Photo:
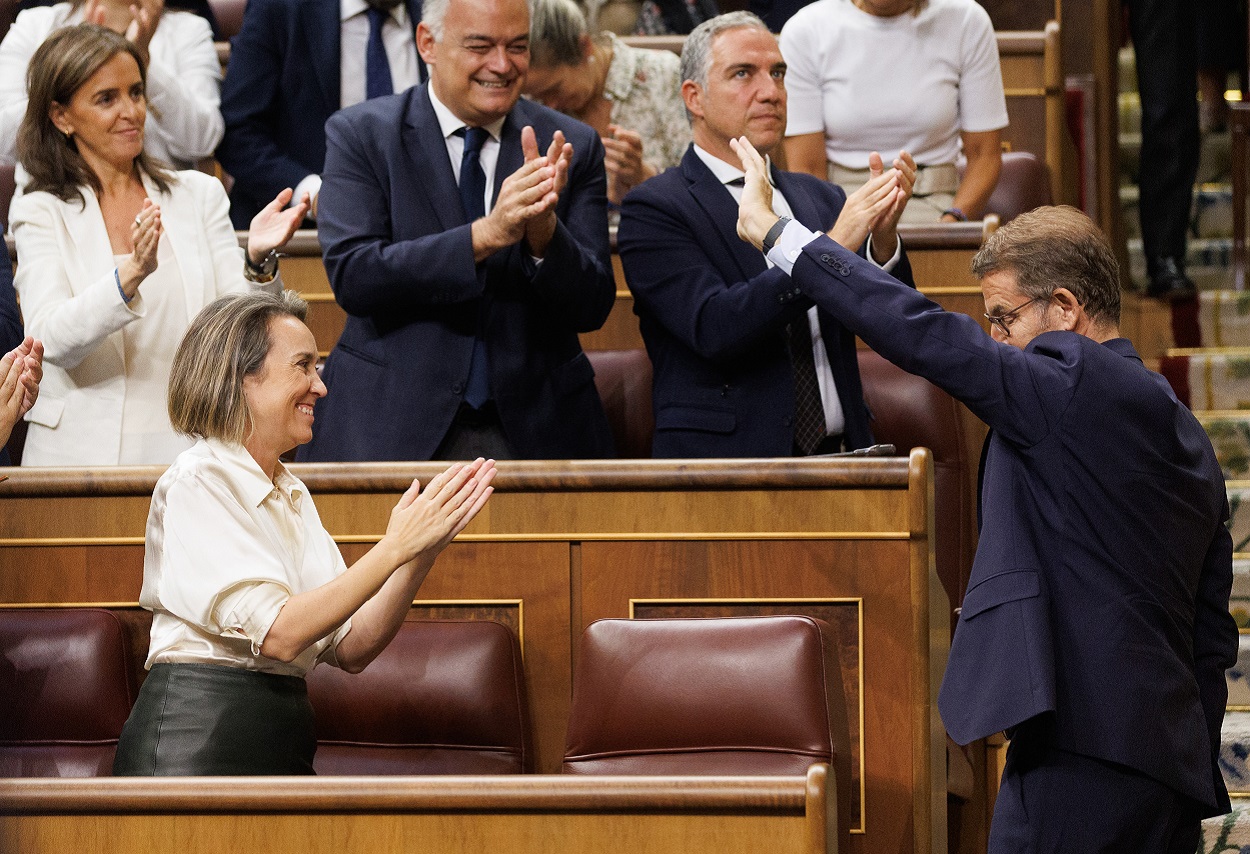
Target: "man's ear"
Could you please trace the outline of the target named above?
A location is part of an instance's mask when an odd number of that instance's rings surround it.
[[[416,32],[416,45],[421,59],[428,65],[434,64],[434,53],[435,39],[433,34],[425,22],[420,22],[417,27]]]
[[[1071,291],[1065,287],[1059,287],[1052,293],[1052,302],[1060,307],[1061,311],[1060,328],[1070,331],[1076,329],[1085,315],[1083,306]]]
[[[701,87],[692,80],[685,80],[681,86],[681,94],[686,108],[692,116],[699,118],[704,118],[704,111],[702,105],[703,92]]]

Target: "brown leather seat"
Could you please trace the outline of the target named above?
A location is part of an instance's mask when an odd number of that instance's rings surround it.
[[[518,641],[510,629],[493,621],[406,621],[395,638],[361,674],[349,674],[328,665],[317,666],[306,678],[316,715],[318,746],[314,765],[318,774],[349,775],[501,774],[529,771],[533,762],[523,669]]]
[[[1018,215],[1039,207],[1053,204],[1049,172],[1046,162],[1029,151],[1009,151],[1002,154],[1002,167],[997,184],[987,203],[986,212],[999,215],[1001,224],[1005,224]],[[957,166],[961,179],[966,165],[961,159]]]
[[[650,458],[654,422],[652,404],[652,367],[645,350],[639,349],[588,351],[587,355],[595,371],[595,382],[616,442],[617,456],[621,458]]]
[[[8,229],[9,209],[16,190],[15,177],[15,165],[0,165],[0,237]]]
[[[905,372],[871,350],[862,349],[857,352],[865,399],[873,417],[871,425],[876,442],[894,444],[901,455],[916,447],[926,447],[934,454],[935,558],[937,573],[955,609],[962,603],[975,548],[975,495],[959,404],[945,392],[925,379]]]
[[[802,615],[712,619],[598,620],[586,628],[579,645],[563,769],[566,773],[628,775],[802,775],[811,764],[824,761],[835,767],[842,841],[849,805],[850,753],[844,686],[836,636],[826,622]]]
[[[137,694],[122,622],[107,609],[0,609],[0,777],[86,777],[110,775],[119,736]]]
[[[230,39],[237,35],[241,29],[247,0],[209,0],[209,4],[217,23],[220,36],[224,39]]]

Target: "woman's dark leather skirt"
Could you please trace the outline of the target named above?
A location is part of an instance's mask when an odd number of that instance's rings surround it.
[[[316,747],[314,716],[304,679],[209,664],[157,664],[151,668],[120,738],[113,771],[116,776],[304,775],[314,774],[312,763]]]

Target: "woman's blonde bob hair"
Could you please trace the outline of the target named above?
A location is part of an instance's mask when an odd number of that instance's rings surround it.
[[[168,390],[168,410],[171,423],[177,432],[194,437],[211,438],[241,444],[252,431],[252,422],[243,391],[243,378],[260,372],[270,348],[269,325],[273,318],[290,316],[304,322],[308,304],[292,290],[279,293],[251,292],[226,295],[209,304],[195,317],[183,338],[173,359]]]

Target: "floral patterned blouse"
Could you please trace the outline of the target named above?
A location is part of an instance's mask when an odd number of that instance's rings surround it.
[[[625,44],[616,35],[605,32],[603,36],[610,40],[613,56],[606,78],[604,95],[611,103],[610,122],[637,132],[643,140],[643,160],[661,170],[678,165],[692,139],[692,133],[681,95],[679,57],[670,51],[633,48]]]

